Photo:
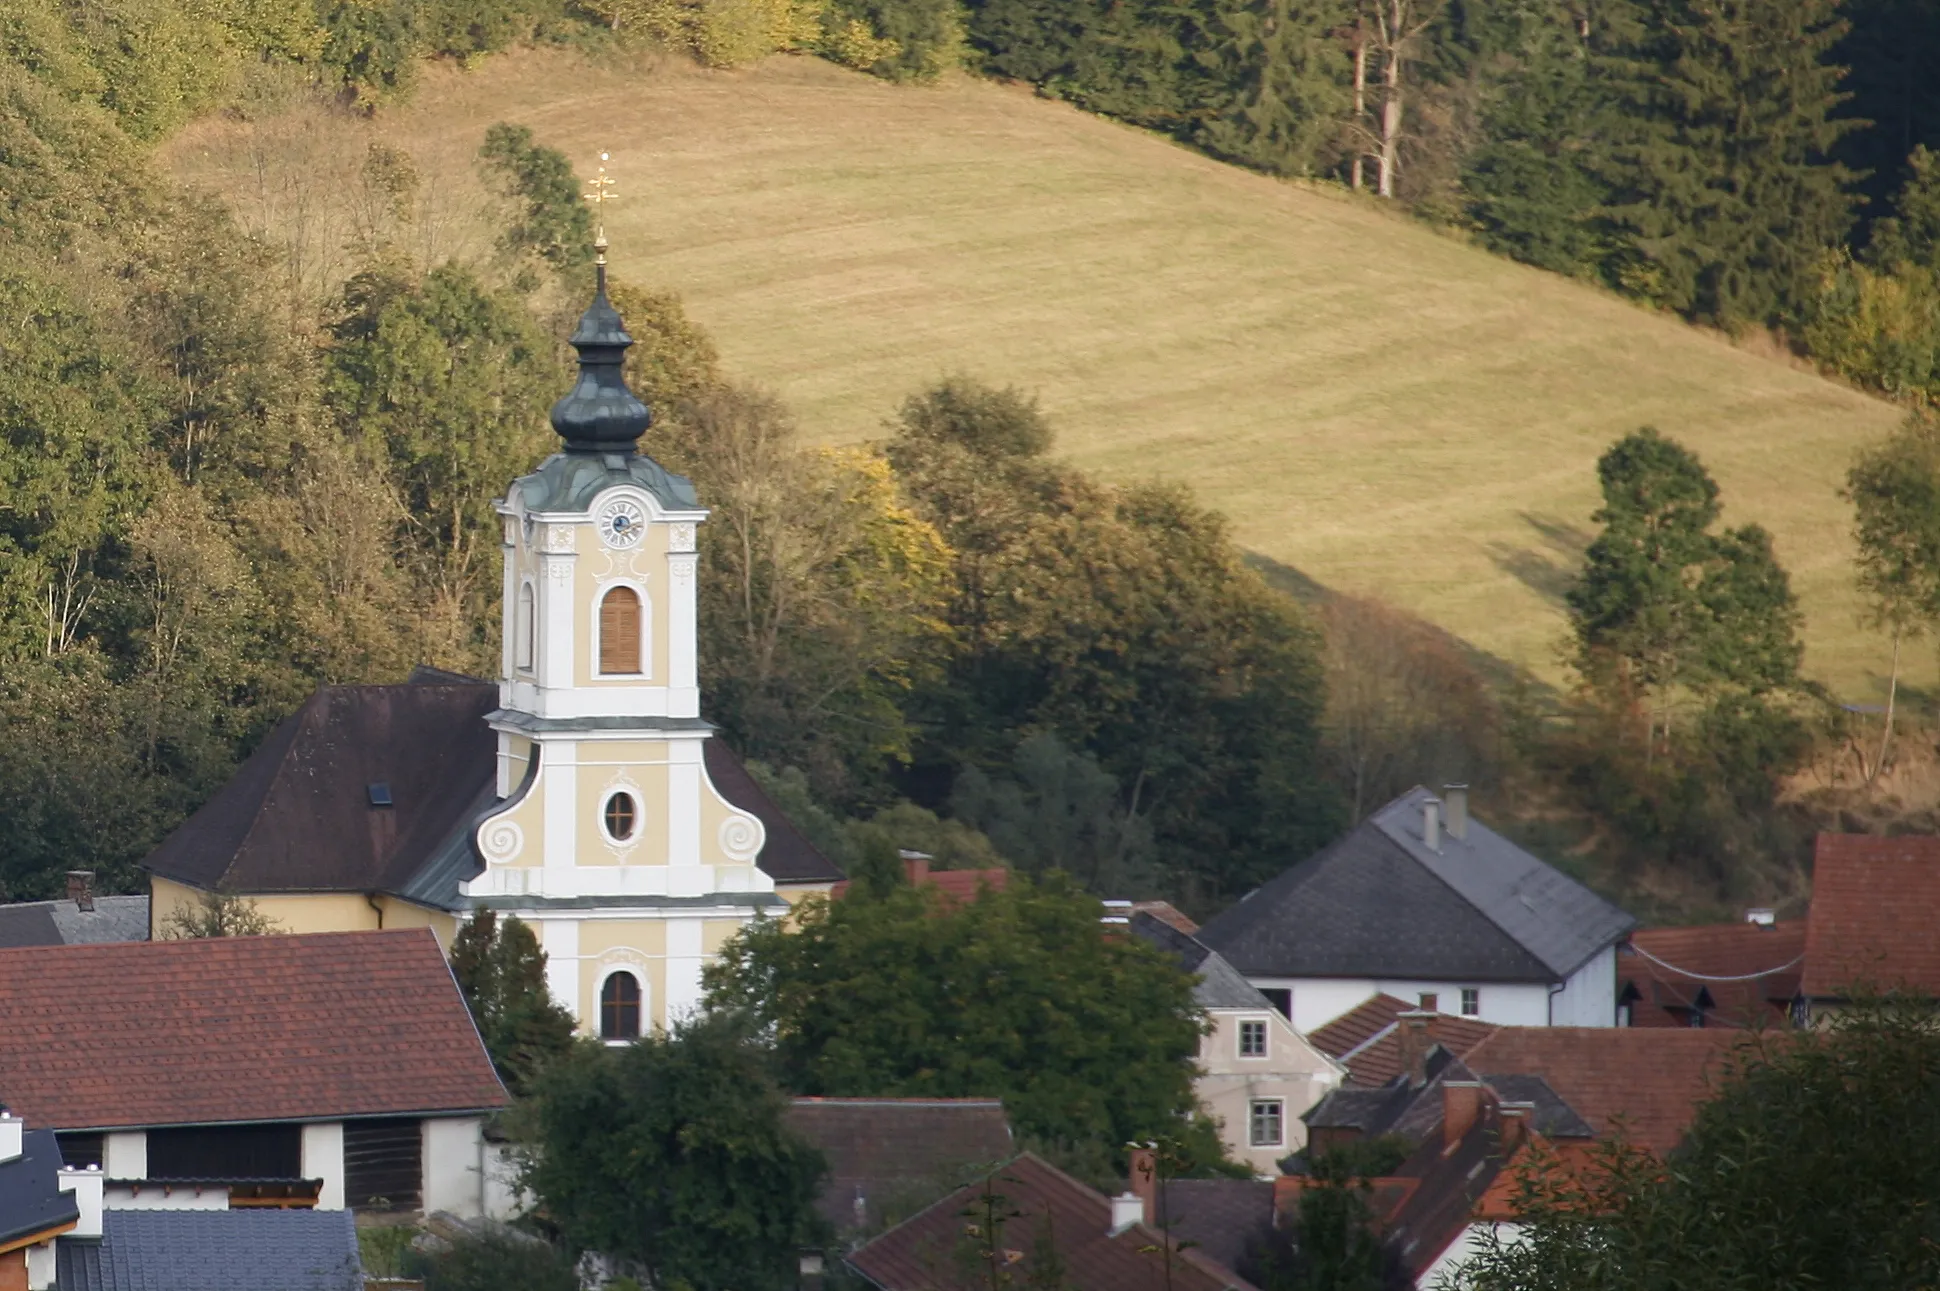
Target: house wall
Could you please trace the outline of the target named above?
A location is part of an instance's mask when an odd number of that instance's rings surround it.
[[[1306,1145],[1306,1126],[1298,1118],[1340,1081],[1339,1069],[1275,1010],[1215,1010],[1210,1017],[1214,1029],[1202,1039],[1195,1093],[1208,1112],[1219,1122],[1221,1138],[1233,1159],[1250,1165],[1260,1176],[1277,1177],[1279,1160]],[[1275,1099],[1282,1101],[1283,1143],[1255,1148],[1250,1141],[1250,1111],[1254,1100]],[[1240,1022],[1260,1019],[1268,1023],[1268,1048],[1265,1057],[1242,1057],[1239,1053]]]
[[[301,1141],[301,1177],[320,1179],[324,1182],[317,1201],[317,1209],[336,1210],[345,1208],[345,1190],[344,1126],[341,1121],[303,1125]]]
[[[1616,1021],[1617,979],[1616,952],[1613,945],[1598,953],[1577,970],[1552,998],[1549,1025],[1559,1026],[1611,1027]]]
[[[486,1193],[484,1144],[481,1119],[477,1117],[426,1118],[422,1123],[422,1155],[423,1167],[422,1200],[424,1212],[447,1211],[464,1218],[479,1218],[483,1213]]]
[[[1547,983],[1492,983],[1378,979],[1249,977],[1255,988],[1290,990],[1292,999],[1291,1022],[1303,1034],[1317,1029],[1381,992],[1412,1002],[1428,992],[1436,995],[1439,1012],[1459,1015],[1462,988],[1469,987],[1479,990],[1480,1020],[1501,1025],[1550,1026],[1550,995]],[[1614,1011],[1614,980],[1612,976],[1609,999],[1612,1016]]]
[[[367,897],[360,893],[337,892],[304,894],[240,894],[254,902],[259,911],[279,925],[278,932],[305,933],[429,927],[447,952],[459,921],[454,914],[417,905],[392,896]],[[199,889],[154,875],[151,880],[150,938],[159,938],[173,909],[196,906],[205,894]]]
[[[518,1186],[518,1167],[509,1145],[486,1142],[484,1146],[484,1187],[483,1204],[486,1217],[502,1221],[513,1219],[527,1210],[526,1200]]]
[[[152,1187],[105,1188],[103,1206],[108,1210],[229,1210],[230,1191],[228,1187],[177,1187],[165,1191]]]
[[[1414,1284],[1418,1291],[1437,1291],[1452,1284],[1454,1276],[1469,1263],[1484,1246],[1485,1236],[1491,1228],[1495,1231],[1496,1240],[1506,1245],[1514,1245],[1523,1240],[1522,1225],[1511,1223],[1470,1223],[1435,1261],[1418,1276]]]
[[[53,1286],[56,1272],[55,1244],[51,1241],[33,1244],[20,1251],[0,1256],[0,1291],[42,1291]]]

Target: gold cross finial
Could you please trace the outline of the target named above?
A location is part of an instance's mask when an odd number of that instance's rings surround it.
[[[607,174],[606,163],[609,159],[609,152],[603,151],[599,154],[600,162],[595,176],[590,182],[592,191],[584,195],[586,199],[596,205],[596,234],[595,247],[599,264],[604,264],[604,253],[607,246],[603,226],[603,207],[606,200],[613,195],[610,191],[615,181]]]

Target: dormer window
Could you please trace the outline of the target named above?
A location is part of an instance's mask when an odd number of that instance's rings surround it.
[[[642,607],[639,593],[629,587],[617,586],[609,589],[600,601],[598,655],[599,672],[603,675],[639,675],[642,671]]]

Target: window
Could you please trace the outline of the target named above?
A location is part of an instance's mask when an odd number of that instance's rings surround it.
[[[1284,1102],[1278,1099],[1265,1099],[1251,1101],[1249,1112],[1249,1145],[1255,1147],[1278,1147],[1284,1145]]]
[[[600,673],[604,675],[638,674],[642,672],[641,632],[642,610],[639,594],[631,588],[621,586],[609,589],[600,602],[598,659]]]
[[[641,989],[637,978],[631,972],[619,971],[608,976],[602,985],[600,996],[600,1033],[603,1040],[629,1040],[638,1038],[641,1031]]]
[[[1461,988],[1461,1015],[1470,1017],[1479,1016],[1479,988]]]
[[[1438,1011],[1438,994],[1433,992],[1423,992],[1418,995],[1418,1009],[1422,1011]]]
[[[1245,1058],[1263,1058],[1268,1055],[1267,1024],[1264,1020],[1242,1020],[1239,1024],[1239,1056]]]
[[[615,841],[624,842],[633,838],[638,822],[638,808],[634,799],[629,793],[619,792],[607,799],[602,814],[602,823],[608,836]]]
[[[516,608],[515,631],[516,654],[515,665],[518,669],[530,671],[534,667],[536,654],[535,595],[532,583],[523,583],[519,589]]]

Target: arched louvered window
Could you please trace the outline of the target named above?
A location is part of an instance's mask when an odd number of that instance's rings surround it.
[[[641,674],[642,626],[642,608],[639,594],[630,588],[622,586],[609,589],[601,600],[599,618],[599,672],[604,675]]]
[[[602,984],[600,995],[600,1033],[603,1040],[629,1040],[638,1038],[641,1033],[641,988],[638,979],[630,972],[618,971],[609,975]]]
[[[531,583],[522,583],[518,591],[515,622],[515,663],[517,668],[530,671],[534,666],[536,654],[535,592]]]

